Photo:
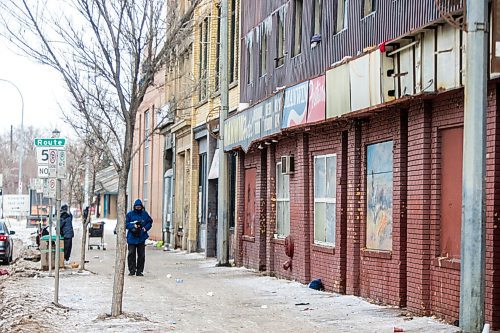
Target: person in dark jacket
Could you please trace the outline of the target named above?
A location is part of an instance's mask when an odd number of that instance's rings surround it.
[[[72,249],[72,240],[74,236],[74,232],[72,223],[73,215],[68,211],[68,207],[65,203],[61,208],[60,217],[60,229],[61,235],[64,239],[64,255],[65,265],[69,264],[69,261]]]
[[[134,204],[134,209],[126,214],[126,220],[127,237],[128,249],[128,261],[129,275],[131,276],[135,275],[139,276],[143,276],[143,272],[145,263],[145,241],[149,238],[148,231],[151,229],[153,221],[149,214],[145,210],[141,200],[137,199]]]

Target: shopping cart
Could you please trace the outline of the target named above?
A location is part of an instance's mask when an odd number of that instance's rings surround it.
[[[90,250],[94,248],[95,246],[98,249],[106,250],[104,240],[104,226],[105,222],[94,222],[89,225],[88,236],[88,249]],[[100,238],[100,243],[96,244],[92,244],[91,242],[92,238]]]

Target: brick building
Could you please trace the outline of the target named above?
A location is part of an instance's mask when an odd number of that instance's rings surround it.
[[[449,2],[446,8],[436,8],[434,1],[423,1],[410,4],[391,1],[316,1],[284,0],[256,5],[253,1],[242,1],[242,23],[241,102],[250,103],[250,107],[230,117],[225,124],[225,150],[237,153],[237,221],[235,259],[238,264],[304,283],[321,278],[327,290],[362,296],[389,304],[405,307],[420,314],[435,314],[451,321],[458,320],[460,281],[461,181],[464,99],[463,87],[464,41],[462,30],[440,18],[443,11],[456,18],[462,14],[460,2]],[[499,113],[497,109],[498,82],[492,74],[488,89],[487,156],[487,186],[486,321],[500,328],[500,284],[495,276],[500,256],[499,232],[496,227],[496,217],[500,208],[497,198]]]

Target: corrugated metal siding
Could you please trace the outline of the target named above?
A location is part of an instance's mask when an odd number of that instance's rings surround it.
[[[438,19],[439,13],[434,0],[378,0],[375,13],[363,18],[363,0],[348,0],[348,18],[347,29],[334,35],[335,17],[337,0],[323,0],[322,42],[312,50],[309,43],[312,33],[313,1],[304,0],[302,32],[303,40],[301,55],[291,58],[294,9],[293,0],[277,0],[273,1],[259,0],[242,0],[242,13],[241,18],[242,36],[241,40],[242,56],[240,90],[241,88],[241,101],[253,104],[273,94],[277,87],[289,86],[307,79],[324,73],[331,65],[347,56],[354,56],[362,52],[366,48],[398,37]],[[257,42],[253,43],[254,69],[254,83],[247,84],[247,46],[244,38],[252,29],[262,23],[267,17],[288,3],[285,32],[287,53],[284,66],[275,69],[274,62],[276,55],[276,20],[274,16],[272,33],[268,38],[268,65],[267,75],[259,77],[258,73],[259,55]],[[439,0],[442,8],[447,8],[446,12],[456,12],[462,10],[462,0]]]

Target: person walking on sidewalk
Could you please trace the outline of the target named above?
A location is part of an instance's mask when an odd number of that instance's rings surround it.
[[[137,275],[138,276],[143,276],[143,272],[145,263],[145,241],[149,238],[148,231],[151,229],[153,221],[149,214],[145,210],[141,200],[137,199],[134,204],[133,210],[127,213],[126,218],[127,239],[128,247],[128,262],[129,276]]]
[[[68,265],[71,254],[72,248],[72,240],[74,236],[74,232],[72,222],[73,216],[68,210],[68,205],[65,204],[61,206],[60,219],[60,231],[61,235],[64,239],[64,265]]]

